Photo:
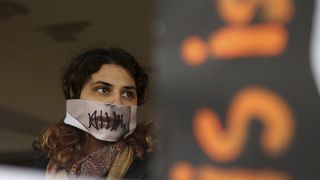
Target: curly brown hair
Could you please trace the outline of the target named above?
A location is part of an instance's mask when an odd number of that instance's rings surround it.
[[[62,79],[62,87],[66,100],[71,99],[79,99],[80,97],[81,91],[86,82],[91,78],[91,75],[98,71],[103,64],[114,64],[126,69],[129,74],[135,81],[138,99],[137,104],[141,105],[146,102],[148,82],[148,76],[132,55],[122,49],[113,47],[111,48],[100,48],[88,50],[75,58],[66,66]],[[46,129],[34,142],[33,145],[34,150],[43,153],[56,162],[62,167],[67,167],[69,162],[74,162],[80,159],[84,154],[85,143],[87,139],[87,136],[85,132],[74,127],[67,125],[61,121]],[[153,123],[149,122],[139,122],[133,134],[132,134],[125,139],[126,144],[132,147],[134,151],[139,158],[143,159],[146,154],[153,151],[155,144],[153,130],[154,130]]]

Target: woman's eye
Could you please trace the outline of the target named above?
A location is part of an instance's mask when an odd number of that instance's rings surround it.
[[[106,94],[107,93],[109,92],[107,88],[101,87],[99,88],[97,88],[97,92]]]
[[[124,92],[123,95],[125,98],[130,99],[134,97],[134,92],[133,92],[127,91],[129,92]]]

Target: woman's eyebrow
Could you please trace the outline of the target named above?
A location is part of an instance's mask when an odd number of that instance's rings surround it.
[[[97,84],[101,84],[107,87],[113,87],[113,85],[107,82],[103,81],[97,81],[91,84],[93,84],[93,85]],[[124,86],[123,88],[128,90],[132,90],[130,89],[135,90],[136,90],[136,87],[134,86]]]
[[[93,85],[97,84],[101,84],[108,87],[112,87],[113,85],[107,82],[103,81],[97,81],[91,84],[93,84]]]
[[[125,86],[122,88],[129,90],[131,89],[136,90],[136,87],[134,86]]]

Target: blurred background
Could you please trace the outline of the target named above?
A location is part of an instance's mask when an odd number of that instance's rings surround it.
[[[2,85],[0,89],[0,163],[10,165],[30,167],[36,157],[31,148],[32,140],[47,126],[63,118],[65,111],[65,102],[59,85],[62,67],[66,62],[84,49],[103,44],[122,47],[130,51],[147,70],[151,77],[151,95],[149,101],[142,109],[141,118],[156,121],[160,126],[158,140],[158,155],[155,174],[161,179],[308,179],[320,179],[318,163],[320,159],[319,127],[320,107],[319,91],[320,87],[320,39],[318,33],[320,29],[320,3],[315,0],[303,1],[291,0],[215,0],[107,1],[57,1],[43,2],[32,0],[25,1],[11,0],[0,2],[0,81]]]

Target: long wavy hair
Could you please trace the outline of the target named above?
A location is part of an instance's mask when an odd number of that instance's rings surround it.
[[[134,80],[136,85],[137,97],[138,98],[137,102],[139,106],[145,103],[147,97],[148,83],[148,76],[142,67],[137,62],[134,57],[123,49],[113,47],[111,48],[98,48],[89,50],[72,59],[65,69],[62,78],[62,87],[66,100],[71,99],[79,99],[80,97],[81,91],[86,82],[90,79],[92,74],[97,73],[103,64],[112,64],[117,65],[125,69]],[[33,146],[34,150],[43,153],[63,167],[66,167],[70,162],[74,162],[80,159],[84,154],[84,150],[87,139],[87,134],[83,131],[59,121],[55,124],[48,128],[34,141]],[[135,153],[139,158],[143,159],[146,154],[153,151],[155,144],[153,130],[153,123],[143,121],[145,122],[139,122],[134,133],[125,139],[126,144],[132,147]]]

